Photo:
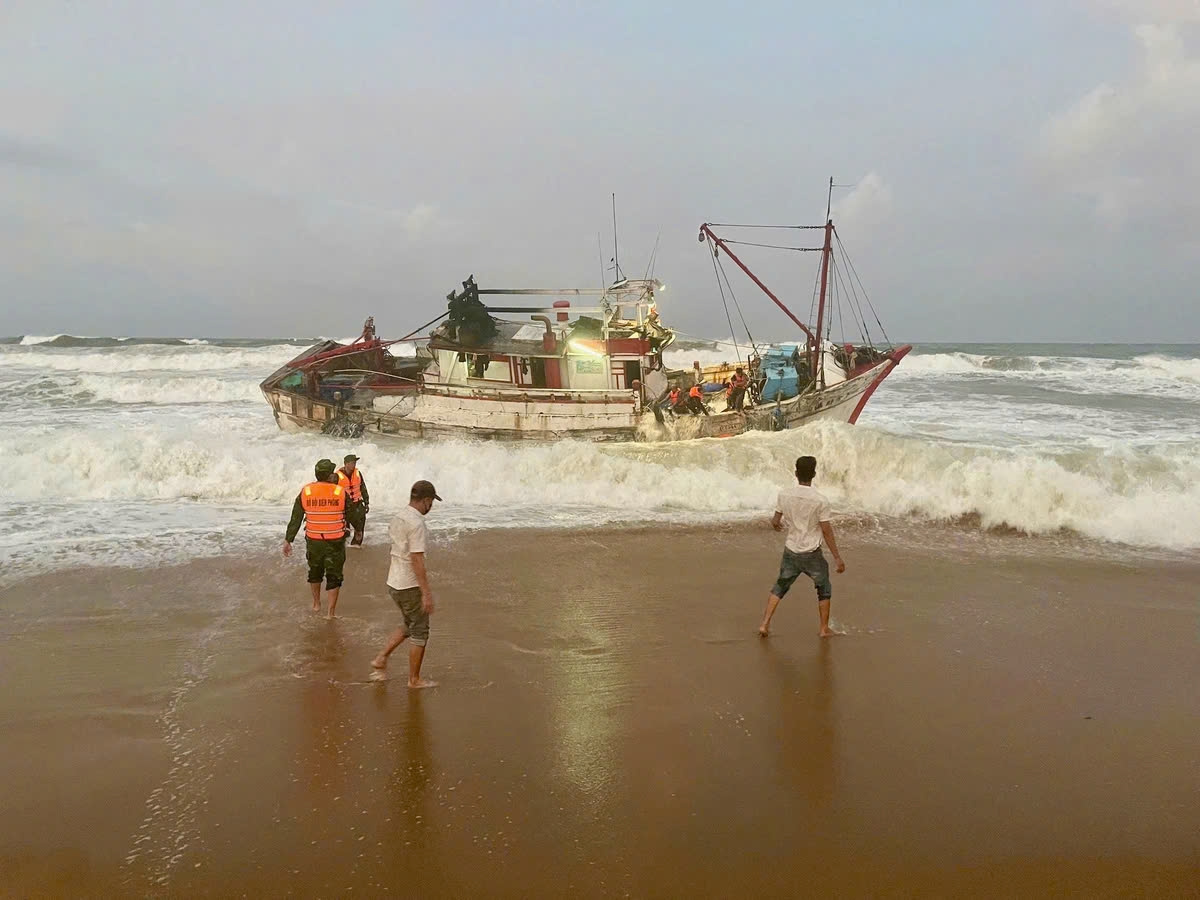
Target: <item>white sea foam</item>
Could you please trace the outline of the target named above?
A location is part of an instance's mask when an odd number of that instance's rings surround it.
[[[67,391],[82,399],[123,404],[152,404],[169,405],[203,403],[212,404],[239,402],[263,402],[263,397],[257,382],[251,379],[233,379],[201,375],[197,376],[174,375],[165,377],[146,374],[140,376],[121,376],[102,374],[80,374]]]
[[[663,355],[666,367],[676,369],[691,369],[697,361],[701,367],[720,365],[743,365],[754,351],[752,347],[742,345],[729,341],[707,347],[692,349],[682,349],[668,348]]]
[[[1200,384],[1200,359],[1193,358],[1184,359],[1153,354],[1136,357],[1134,361],[1137,365],[1150,372],[1193,384]]]
[[[894,380],[974,378],[1010,380],[1078,394],[1113,394],[1131,396],[1147,395],[1190,400],[1200,399],[1200,359],[1149,355],[1126,359],[1096,358],[1092,357],[998,356],[954,352],[910,355],[897,367]]]
[[[204,345],[193,347],[153,347],[142,345],[137,347],[101,350],[39,351],[13,351],[0,353],[0,367],[18,367],[66,372],[121,373],[139,371],[164,371],[197,372],[242,369],[260,373],[263,377],[275,368],[300,354],[303,350],[292,343],[253,348],[220,348]]]
[[[318,457],[336,458],[350,448],[361,454],[376,509],[402,506],[407,486],[420,477],[433,480],[448,503],[438,511],[442,521],[461,524],[578,524],[634,520],[707,521],[767,512],[777,490],[790,481],[790,468],[797,454],[814,453],[821,461],[820,482],[846,512],[947,519],[975,516],[984,527],[1007,526],[1036,534],[1067,529],[1092,537],[1138,545],[1183,549],[1200,547],[1200,453],[1190,445],[1171,445],[1146,450],[1092,449],[1056,454],[939,444],[859,427],[816,425],[791,433],[667,444],[600,445],[573,442],[533,447],[455,441],[390,445],[337,445],[325,438],[276,435],[241,440],[234,429],[213,421],[210,432],[181,437],[166,427],[48,434],[38,441],[0,439],[0,453],[19,469],[37,467],[39,481],[15,480],[0,489],[9,501],[33,502],[42,498],[42,484],[53,484],[58,497],[74,501],[167,501],[276,507],[281,518]]]
[[[871,402],[858,428],[818,425],[787,433],[669,444],[518,446],[457,441],[362,443],[280,433],[256,385],[266,374],[304,349],[292,343],[257,348],[208,345],[66,346],[0,347],[0,382],[10,400],[10,416],[0,434],[0,455],[18,471],[38,471],[39,479],[11,479],[0,486],[0,501],[39,505],[45,522],[0,518],[0,554],[13,561],[6,574],[98,561],[152,564],[198,555],[262,549],[265,534],[277,538],[296,492],[318,458],[362,454],[375,510],[383,515],[405,503],[407,486],[420,477],[433,480],[447,501],[438,511],[435,528],[549,525],[581,527],[608,522],[714,522],[764,515],[798,454],[811,451],[821,460],[820,484],[847,513],[945,520],[1043,533],[1066,529],[1094,538],[1183,551],[1200,548],[1200,369],[1200,360],[1158,353],[1123,359],[955,353],[911,354]],[[669,366],[737,362],[732,347],[668,351]],[[85,511],[88,529],[64,531],[59,524]]]

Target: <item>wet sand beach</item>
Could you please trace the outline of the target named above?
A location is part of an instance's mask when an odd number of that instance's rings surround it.
[[[833,620],[847,635],[819,640],[812,588],[798,581],[764,641],[755,632],[778,562],[780,540],[765,527],[499,530],[438,538],[429,558],[437,605],[425,670],[440,686],[413,692],[404,687],[405,648],[393,658],[388,682],[372,683],[370,661],[399,616],[383,588],[388,558],[380,522],[350,557],[337,621],[312,617],[300,560],[222,558],[148,570],[93,568],[32,578],[0,588],[1,892],[15,896],[625,896],[972,895],[1194,896],[1200,881],[1200,562],[946,528],[894,535],[859,526],[839,530],[849,572],[834,579]]]

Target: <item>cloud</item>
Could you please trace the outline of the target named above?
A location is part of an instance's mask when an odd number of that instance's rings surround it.
[[[437,213],[437,208],[431,204],[419,203],[403,214],[402,221],[405,229],[410,235],[415,236],[426,232],[433,223]]]
[[[1049,120],[1041,132],[1037,154],[1045,174],[1062,188],[1090,199],[1098,220],[1115,227],[1138,220],[1170,214],[1183,217],[1184,221],[1200,225],[1200,166],[1194,152],[1194,135],[1200,132],[1200,58],[1191,55],[1179,28],[1172,24],[1142,24],[1131,30],[1139,46],[1137,63],[1129,74],[1097,85],[1069,107]]]
[[[1200,22],[1200,3],[1195,0],[1090,0],[1089,5],[1104,11],[1135,22],[1170,23]]]
[[[893,207],[893,196],[891,188],[877,172],[871,171],[857,182],[851,191],[833,205],[834,220],[850,229],[863,230],[881,224],[890,217]]]
[[[0,132],[0,165],[47,171],[75,171],[85,166],[81,160],[54,144],[33,140],[9,133]]]

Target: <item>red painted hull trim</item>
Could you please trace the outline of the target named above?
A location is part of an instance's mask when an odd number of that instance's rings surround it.
[[[856,424],[858,418],[866,404],[874,392],[891,372],[912,349],[912,345],[906,345],[895,350],[891,355],[891,362],[885,367],[883,372],[874,380],[860,398],[859,401],[849,419],[849,424]]]

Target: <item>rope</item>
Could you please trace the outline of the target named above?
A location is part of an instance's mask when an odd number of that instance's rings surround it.
[[[865,288],[841,240],[835,228],[834,234],[837,239],[839,247],[845,257],[850,269],[863,291],[863,295],[879,327],[885,341],[890,347],[892,344],[882,324]]]
[[[786,225],[752,224],[714,223],[707,223],[710,228],[718,227],[729,228],[747,228],[770,229],[807,230],[820,230],[824,228],[824,225]]]
[[[404,337],[398,340],[402,341],[410,339],[415,335],[449,315],[449,310],[448,310],[437,317],[414,330]]]
[[[809,322],[815,321],[819,295],[820,275],[820,266],[818,266],[814,278],[814,284],[810,306]]]
[[[730,330],[731,338],[734,334],[733,327],[726,300],[724,287],[721,282],[721,278],[718,272],[717,254],[715,247],[710,247],[714,271],[714,276],[717,281],[723,304]],[[741,361],[740,348],[736,349],[739,364]]]
[[[724,270],[723,263],[718,258],[718,265],[722,277],[724,278],[726,287],[728,287],[730,295],[739,314],[739,317],[752,348],[757,355],[758,348],[756,343],[751,334],[738,300],[730,282],[726,271]]]
[[[863,333],[869,346],[874,347],[876,342],[871,339],[871,331],[870,327],[866,322],[866,315],[863,311],[863,305],[858,298],[858,291],[854,286],[854,282],[847,277],[847,282],[850,283],[850,292],[854,300],[854,304],[858,309],[858,319],[863,327]],[[846,248],[839,244],[838,249],[841,253],[841,257],[845,260],[846,264],[850,264],[850,257],[846,257]]]
[[[802,252],[819,252],[824,248],[818,247],[796,247],[781,245],[777,245],[729,239],[722,239],[723,243],[727,244],[793,251]]]

